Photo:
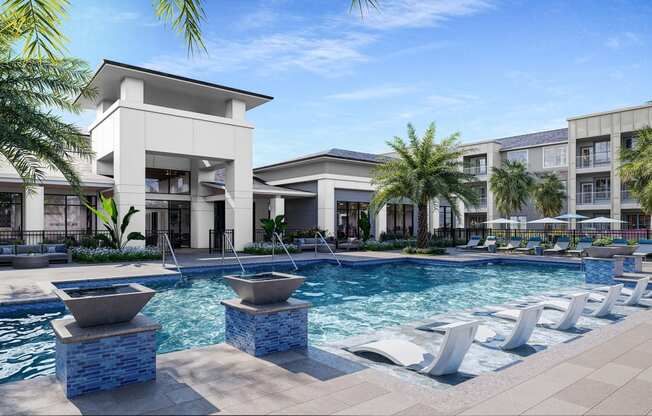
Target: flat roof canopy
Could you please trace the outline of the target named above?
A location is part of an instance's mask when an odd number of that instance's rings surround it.
[[[184,77],[108,60],[105,59],[90,81],[89,86],[97,89],[98,94],[91,99],[79,96],[74,100],[85,109],[94,109],[101,100],[115,101],[119,98],[120,84],[123,78],[130,76],[144,81],[146,85],[195,96],[202,99],[222,100],[237,99],[245,102],[247,111],[273,99],[273,97],[248,91]]]

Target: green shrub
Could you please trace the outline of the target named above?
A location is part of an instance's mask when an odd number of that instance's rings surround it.
[[[446,249],[441,247],[429,247],[424,249],[412,247],[406,247],[401,251],[406,254],[413,254],[436,255],[441,255],[446,254]]]
[[[605,238],[600,238],[594,241],[593,244],[595,246],[601,246],[599,247],[607,246],[611,245],[613,243],[613,239],[608,237],[603,237]]]
[[[72,247],[70,249],[73,261],[83,263],[100,263],[111,262],[134,261],[157,260],[163,258],[158,248],[152,247],[147,247],[143,248],[137,247],[126,247],[121,250],[110,248],[98,248]]]
[[[254,243],[246,246],[244,249],[244,253],[258,255],[271,255],[273,250],[271,243]],[[292,244],[286,244],[286,247],[289,253],[299,253],[300,251],[296,245]],[[274,249],[275,254],[284,253],[283,249],[278,243]]]
[[[286,237],[289,241],[293,241],[296,238],[314,238],[317,232],[321,233],[322,236],[327,237],[327,231],[317,228],[312,228],[308,229],[300,230],[287,233]]]
[[[438,247],[442,248],[449,247],[453,247],[457,244],[454,244],[453,240],[449,239],[431,239],[429,243],[429,247]]]
[[[366,242],[361,245],[361,250],[374,251],[378,251],[397,250],[402,249],[409,246],[415,246],[417,241],[412,239],[408,240],[402,239],[401,240],[381,241],[377,241],[371,240]]]

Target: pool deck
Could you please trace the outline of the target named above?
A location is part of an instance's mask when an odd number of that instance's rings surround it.
[[[462,383],[439,388],[428,382],[416,383],[411,379],[338,349],[311,347],[306,351],[275,354],[262,359],[252,357],[225,344],[157,355],[157,381],[128,386],[111,392],[92,393],[68,401],[53,375],[0,385],[0,414],[330,414],[410,415],[439,414],[491,415],[500,414],[650,414],[652,407],[652,310],[633,308],[626,318],[593,329],[567,342],[557,343],[498,371],[484,372]],[[56,266],[47,269],[20,271],[9,269],[0,271],[0,300],[21,301],[50,296],[53,281],[175,274],[158,263]],[[455,252],[435,259],[456,261],[504,257],[543,261],[559,261],[555,257],[505,256],[478,253]],[[355,260],[401,258],[408,257],[396,252],[338,253],[340,259]],[[187,268],[221,264],[221,258],[206,260],[206,253],[181,254],[180,263]],[[246,264],[269,262],[269,256],[257,256],[243,259]],[[294,257],[301,260],[315,259],[313,252]],[[331,257],[320,253],[319,258]],[[652,271],[647,263],[644,269]]]

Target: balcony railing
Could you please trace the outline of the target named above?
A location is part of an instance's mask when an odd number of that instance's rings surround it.
[[[487,174],[487,170],[486,166],[464,166],[464,173],[474,175],[485,175]]]
[[[606,204],[610,203],[611,196],[610,191],[598,191],[594,192],[583,192],[577,193],[576,201],[577,205],[595,205]]]
[[[631,192],[631,190],[627,189],[623,189],[621,192],[621,201],[624,202],[634,203],[638,203],[639,201]]]
[[[610,152],[598,152],[588,155],[581,155],[577,156],[577,169],[581,169],[599,167],[607,166],[611,164],[611,156]]]

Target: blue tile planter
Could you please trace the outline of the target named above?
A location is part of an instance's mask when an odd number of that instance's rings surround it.
[[[623,271],[627,273],[638,273],[642,272],[642,264],[644,256],[638,255],[621,255],[623,256],[618,255],[613,257],[622,258],[623,260]]]
[[[623,259],[618,257],[610,258],[593,258],[589,257],[583,259],[585,275],[585,283],[611,285],[616,283],[614,278],[623,274]]]
[[[139,313],[131,322],[87,328],[80,328],[72,317],[51,321],[56,337],[56,376],[63,387],[67,398],[71,398],[94,391],[111,390],[129,384],[148,381],[156,378],[156,348],[155,333],[161,328],[159,324]]]
[[[243,303],[238,299],[225,300],[221,302],[226,308],[225,319],[225,339],[227,343],[242,351],[254,356],[258,357],[277,352],[307,348],[308,331],[307,330],[309,302],[302,301],[291,298],[286,302],[268,305],[254,305]]]

